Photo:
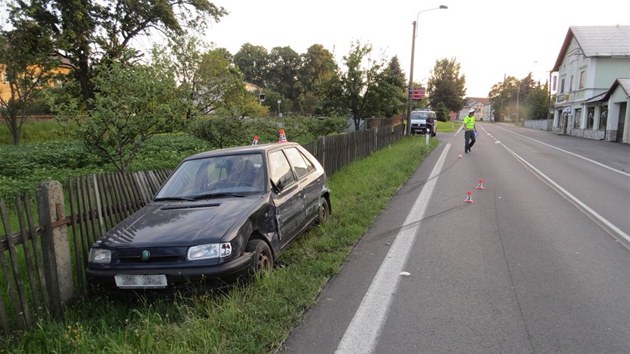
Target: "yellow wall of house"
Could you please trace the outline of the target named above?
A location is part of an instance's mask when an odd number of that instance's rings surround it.
[[[6,78],[6,72],[5,65],[0,64],[0,97],[3,100],[8,100],[11,96],[10,87],[8,82]],[[70,73],[71,69],[65,66],[62,66],[54,70],[55,73],[60,73],[66,75]],[[57,84],[53,81],[49,82],[49,87],[53,87]]]

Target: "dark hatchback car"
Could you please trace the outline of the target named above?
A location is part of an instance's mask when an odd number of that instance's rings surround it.
[[[93,285],[116,289],[174,289],[197,283],[214,288],[228,285],[238,278],[258,271],[271,269],[279,254],[297,236],[314,223],[326,221],[331,211],[330,194],[324,169],[312,155],[298,144],[288,142],[217,150],[197,154],[184,159],[165,183],[152,202],[122,222],[94,243],[90,249],[87,271],[88,281]]]

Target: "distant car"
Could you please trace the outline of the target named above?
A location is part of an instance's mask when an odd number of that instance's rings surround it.
[[[437,127],[436,120],[437,122],[437,117],[435,112],[430,110],[413,110],[410,116],[411,126],[410,128],[411,134],[427,134],[427,130],[431,136],[436,136]]]
[[[216,150],[198,154],[184,159],[165,183],[152,202],[122,222],[95,242],[90,249],[86,273],[90,284],[113,289],[175,289],[198,283],[214,288],[226,286],[239,277],[272,268],[276,259],[294,238],[314,223],[327,221],[331,212],[330,194],[325,171],[315,158],[299,144],[287,142]]]

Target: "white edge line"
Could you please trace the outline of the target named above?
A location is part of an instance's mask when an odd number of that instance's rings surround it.
[[[570,201],[580,209],[588,216],[610,233],[614,233],[613,236],[617,235],[630,244],[630,235],[627,234],[598,213],[585,204],[580,200],[532,165],[504,144],[501,144],[505,149],[539,177],[557,191],[564,197]]]
[[[411,209],[385,258],[380,266],[341,340],[335,352],[337,354],[347,354],[351,353],[364,354],[373,352],[390,306],[393,294],[396,292],[401,273],[410,253],[427,206],[437,182],[437,177],[441,170],[451,145],[447,144],[432,171],[427,181]]]

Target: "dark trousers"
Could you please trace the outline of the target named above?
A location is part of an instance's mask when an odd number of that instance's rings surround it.
[[[471,130],[466,130],[465,133],[465,152],[471,151],[470,150],[470,148],[473,146],[476,141],[475,132]]]

